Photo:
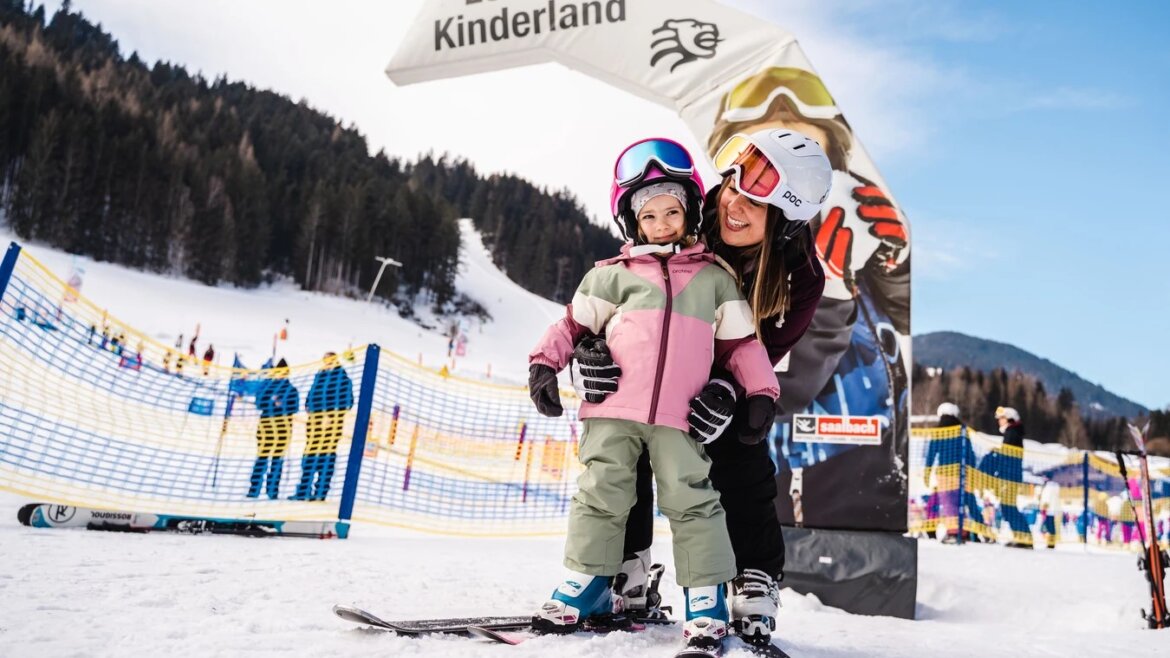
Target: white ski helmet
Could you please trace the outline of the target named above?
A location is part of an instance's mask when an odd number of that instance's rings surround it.
[[[1001,406],[996,408],[995,413],[995,418],[998,419],[1002,418],[1011,421],[1016,422],[1020,421],[1020,415],[1018,411],[1011,407],[1005,407]]]
[[[937,408],[936,415],[940,417],[943,416],[951,416],[957,418],[960,416],[960,410],[957,404],[950,402],[943,402]]]
[[[832,181],[832,166],[822,147],[814,140],[797,131],[786,129],[765,129],[748,134],[738,133],[731,136],[716,152],[714,162],[716,170],[723,175],[734,172],[733,182],[740,193],[758,202],[772,205],[781,209],[788,220],[807,221],[815,217],[830,192]]]

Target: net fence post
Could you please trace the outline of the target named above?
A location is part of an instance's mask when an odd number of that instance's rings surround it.
[[[1087,536],[1090,519],[1089,496],[1089,451],[1084,451],[1082,459],[1082,476],[1083,490],[1082,503],[1083,503],[1082,520],[1080,531],[1081,539],[1081,544],[1087,544]]]
[[[955,495],[957,502],[957,544],[962,546],[964,539],[965,512],[967,504],[967,484],[966,480],[967,456],[970,446],[965,426],[960,426],[959,443],[959,466],[958,489]]]
[[[346,474],[338,515],[340,521],[350,521],[356,496],[362,460],[364,455],[379,361],[380,347],[375,344],[370,344],[366,351],[357,406],[357,412],[347,465]]]
[[[20,246],[16,242],[11,242],[0,265],[0,299],[2,299],[9,283],[21,250]]]

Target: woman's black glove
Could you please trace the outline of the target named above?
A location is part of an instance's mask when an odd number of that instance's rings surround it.
[[[570,368],[571,379],[575,390],[580,398],[591,403],[600,403],[609,395],[617,391],[617,381],[621,374],[621,369],[614,361],[604,338],[588,336],[584,338],[577,344],[571,357]]]
[[[756,445],[767,436],[773,424],[779,408],[777,403],[773,398],[763,395],[754,395],[747,398],[744,410],[736,418],[736,430],[740,442],[749,445]]]
[[[560,417],[563,413],[563,407],[560,401],[556,370],[544,364],[531,364],[528,384],[530,396],[538,410],[542,415],[550,417]]]
[[[707,383],[699,394],[691,400],[688,420],[690,436],[699,443],[706,445],[722,435],[730,423],[734,415],[736,398],[734,388],[724,380],[714,379]]]

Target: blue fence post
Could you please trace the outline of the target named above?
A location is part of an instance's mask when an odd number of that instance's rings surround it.
[[[380,348],[375,344],[370,344],[366,351],[357,406],[357,413],[347,466],[346,475],[338,515],[339,520],[347,521],[351,518],[359,480],[361,465],[363,459],[370,418],[379,360]]]
[[[6,252],[3,260],[0,264],[0,299],[2,299],[12,275],[21,250],[20,246],[16,242],[11,242]]]
[[[959,468],[958,491],[956,492],[958,513],[957,520],[958,531],[957,538],[957,544],[962,546],[964,533],[964,527],[965,511],[967,503],[966,482],[966,458],[969,447],[967,434],[965,426],[960,426],[960,453]]]
[[[1085,451],[1083,455],[1082,466],[1083,496],[1083,507],[1081,529],[1081,542],[1087,545],[1087,538],[1088,528],[1090,521],[1089,494],[1089,452]]]

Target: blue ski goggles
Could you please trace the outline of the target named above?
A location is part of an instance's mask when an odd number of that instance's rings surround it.
[[[682,176],[689,176],[695,172],[694,164],[687,150],[675,141],[661,138],[651,138],[631,145],[621,154],[615,164],[614,181],[619,186],[625,187],[641,180],[651,162],[658,165],[664,173]]]

